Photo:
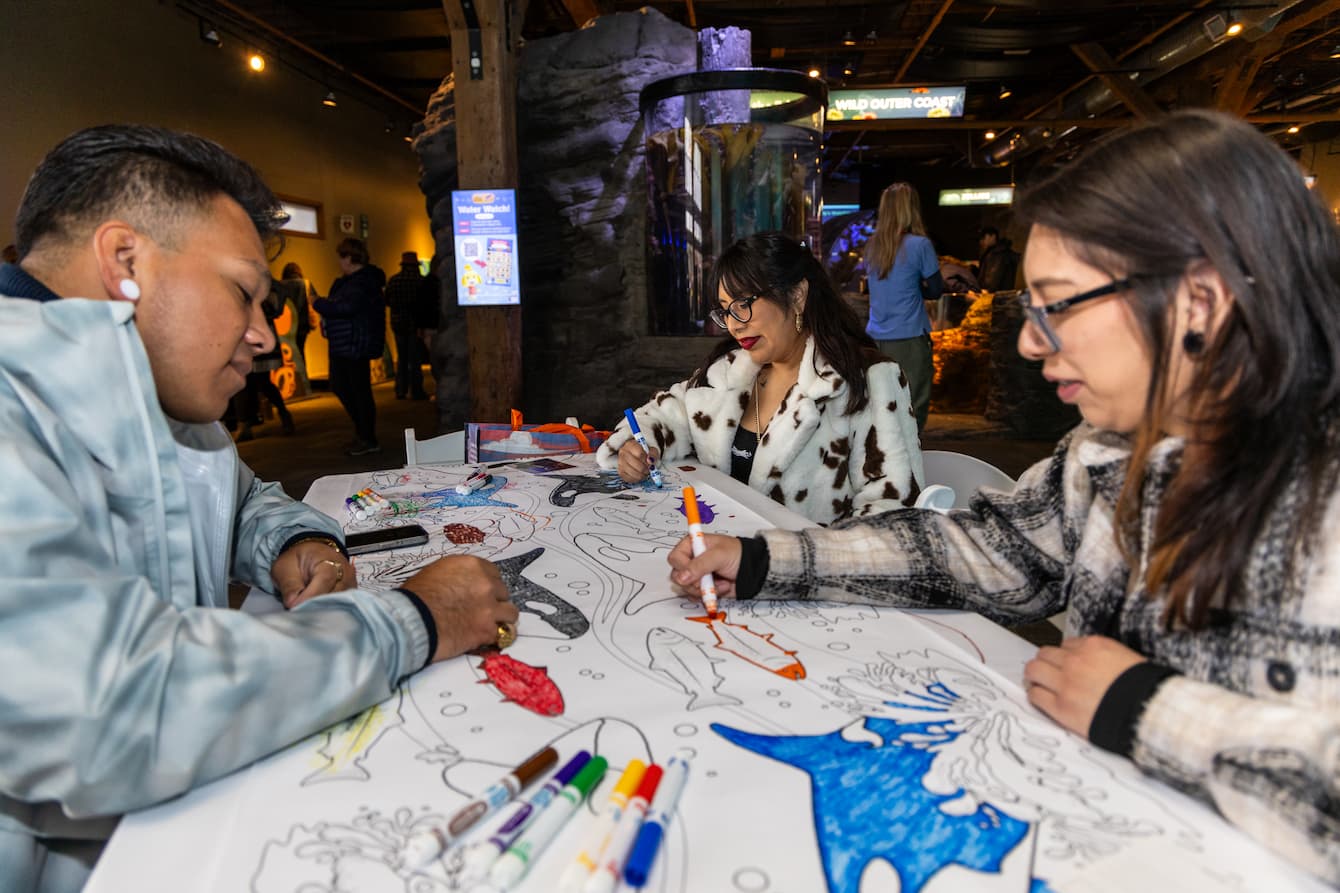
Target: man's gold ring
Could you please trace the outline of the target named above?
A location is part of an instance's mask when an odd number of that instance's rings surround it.
[[[322,564],[329,565],[335,569],[336,573],[335,583],[343,582],[344,574],[344,568],[342,563],[329,559],[323,559],[318,563]]]
[[[505,649],[515,642],[516,638],[516,633],[513,627],[509,624],[504,622],[497,623],[497,633],[496,644],[499,649]]]

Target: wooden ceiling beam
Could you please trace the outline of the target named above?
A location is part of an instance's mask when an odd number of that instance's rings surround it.
[[[943,0],[939,8],[927,26],[923,28],[913,48],[907,55],[894,77],[895,83],[902,83],[903,79],[911,65],[927,42],[930,36],[941,22],[955,0]]]
[[[1248,111],[1248,92],[1254,82],[1266,58],[1279,49],[1283,38],[1272,35],[1255,44],[1248,53],[1229,63],[1216,91],[1214,107],[1221,110],[1236,114],[1242,114]]]
[[[1071,50],[1090,71],[1096,76],[1140,119],[1160,117],[1164,112],[1145,92],[1117,71],[1117,64],[1102,46],[1095,42],[1071,44]]]

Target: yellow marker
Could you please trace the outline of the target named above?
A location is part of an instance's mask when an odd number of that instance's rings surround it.
[[[558,887],[559,893],[574,893],[581,890],[592,871],[596,868],[625,809],[630,798],[637,789],[647,768],[644,762],[634,759],[629,761],[611,794],[606,808],[597,819],[596,824],[590,831],[578,855],[561,876]]]
[[[682,489],[685,511],[688,522],[693,557],[701,556],[706,550],[696,496],[694,489],[689,485]],[[699,584],[704,605],[709,615],[716,615],[718,607],[717,596],[712,575],[709,573],[702,576]]]

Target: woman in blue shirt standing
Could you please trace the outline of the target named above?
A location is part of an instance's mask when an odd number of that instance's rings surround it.
[[[937,256],[923,225],[918,194],[910,184],[896,181],[882,192],[875,231],[866,246],[865,259],[870,299],[869,319],[866,329],[882,353],[898,363],[906,376],[919,431],[925,426],[930,400],[930,388],[933,372],[929,320],[923,300],[937,298],[944,289]]]

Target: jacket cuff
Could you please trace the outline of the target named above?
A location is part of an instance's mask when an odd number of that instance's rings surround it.
[[[1098,747],[1127,758],[1132,757],[1136,728],[1145,708],[1159,686],[1170,677],[1179,675],[1175,669],[1146,660],[1129,668],[1116,678],[1104,694],[1092,719],[1088,734],[1089,740]]]
[[[287,539],[280,547],[276,553],[276,557],[301,542],[308,540],[318,540],[328,542],[341,553],[347,560],[350,556],[343,542],[337,537],[325,531],[306,530],[295,534]]]
[[[740,537],[742,550],[740,563],[735,582],[735,598],[743,600],[752,599],[757,595],[766,579],[770,558],[767,543],[760,537],[746,538]]]
[[[419,670],[427,666],[432,660],[438,648],[438,635],[435,621],[430,610],[422,599],[417,594],[406,588],[400,587],[395,590],[405,596],[417,611],[426,631],[427,637],[427,656]]]

